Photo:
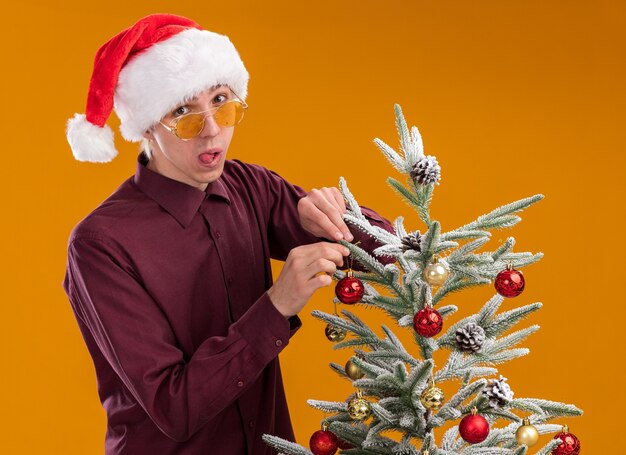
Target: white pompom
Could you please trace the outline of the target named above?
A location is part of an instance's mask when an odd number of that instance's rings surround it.
[[[114,145],[114,133],[109,126],[100,127],[89,122],[84,114],[76,114],[68,121],[67,126],[66,134],[74,156],[78,161],[97,162],[102,163],[109,162],[116,157],[118,153]]]

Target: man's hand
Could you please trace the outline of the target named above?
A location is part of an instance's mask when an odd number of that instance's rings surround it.
[[[273,304],[284,317],[288,318],[298,313],[305,305],[317,289],[331,284],[332,280],[330,275],[334,274],[338,266],[343,266],[343,256],[349,256],[349,250],[340,244],[323,242],[294,247],[290,252],[279,276],[274,284],[267,292]]]
[[[314,189],[298,201],[298,211],[302,227],[309,232],[318,237],[322,237],[337,241],[344,238],[350,243],[354,238],[345,222],[343,221],[342,214],[347,211],[343,197],[339,190],[334,187],[324,187],[320,189]]]

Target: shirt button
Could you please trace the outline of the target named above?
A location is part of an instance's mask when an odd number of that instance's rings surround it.
[[[233,279],[231,276],[227,281],[228,285],[232,285],[233,281]]]
[[[243,387],[244,386],[244,382],[241,380],[240,379],[237,383],[238,388],[239,387]]]
[[[276,340],[275,343],[275,345],[279,347],[282,346],[283,343],[282,340],[278,339],[280,340]]]
[[[250,420],[252,421],[249,421],[249,427],[252,428],[253,428],[255,424],[254,421]]]
[[[221,238],[221,234],[219,230],[216,230],[215,233],[215,235],[217,239]]]

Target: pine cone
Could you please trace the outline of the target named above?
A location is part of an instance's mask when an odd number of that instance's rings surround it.
[[[410,174],[416,184],[425,185],[436,183],[438,183],[441,177],[441,169],[435,156],[425,156],[418,161],[414,166]]]
[[[410,233],[401,240],[402,244],[401,248],[403,252],[410,250],[414,250],[420,253],[421,249],[420,247],[421,241],[421,234],[419,230],[414,232]]]
[[[479,352],[482,348],[485,338],[485,333],[482,327],[474,323],[469,323],[456,330],[456,345],[459,350],[463,352]]]
[[[503,407],[513,399],[514,394],[506,382],[507,378],[500,376],[500,379],[494,379],[490,380],[483,390],[483,394],[489,399],[489,403],[492,408],[499,408]]]

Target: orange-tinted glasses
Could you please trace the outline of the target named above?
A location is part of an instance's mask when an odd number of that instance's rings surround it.
[[[248,106],[245,102],[238,99],[233,99],[211,109],[204,111],[185,114],[174,119],[167,125],[160,121],[162,125],[176,136],[182,140],[189,140],[198,136],[204,128],[206,117],[212,116],[218,125],[222,127],[232,127],[240,123]]]

